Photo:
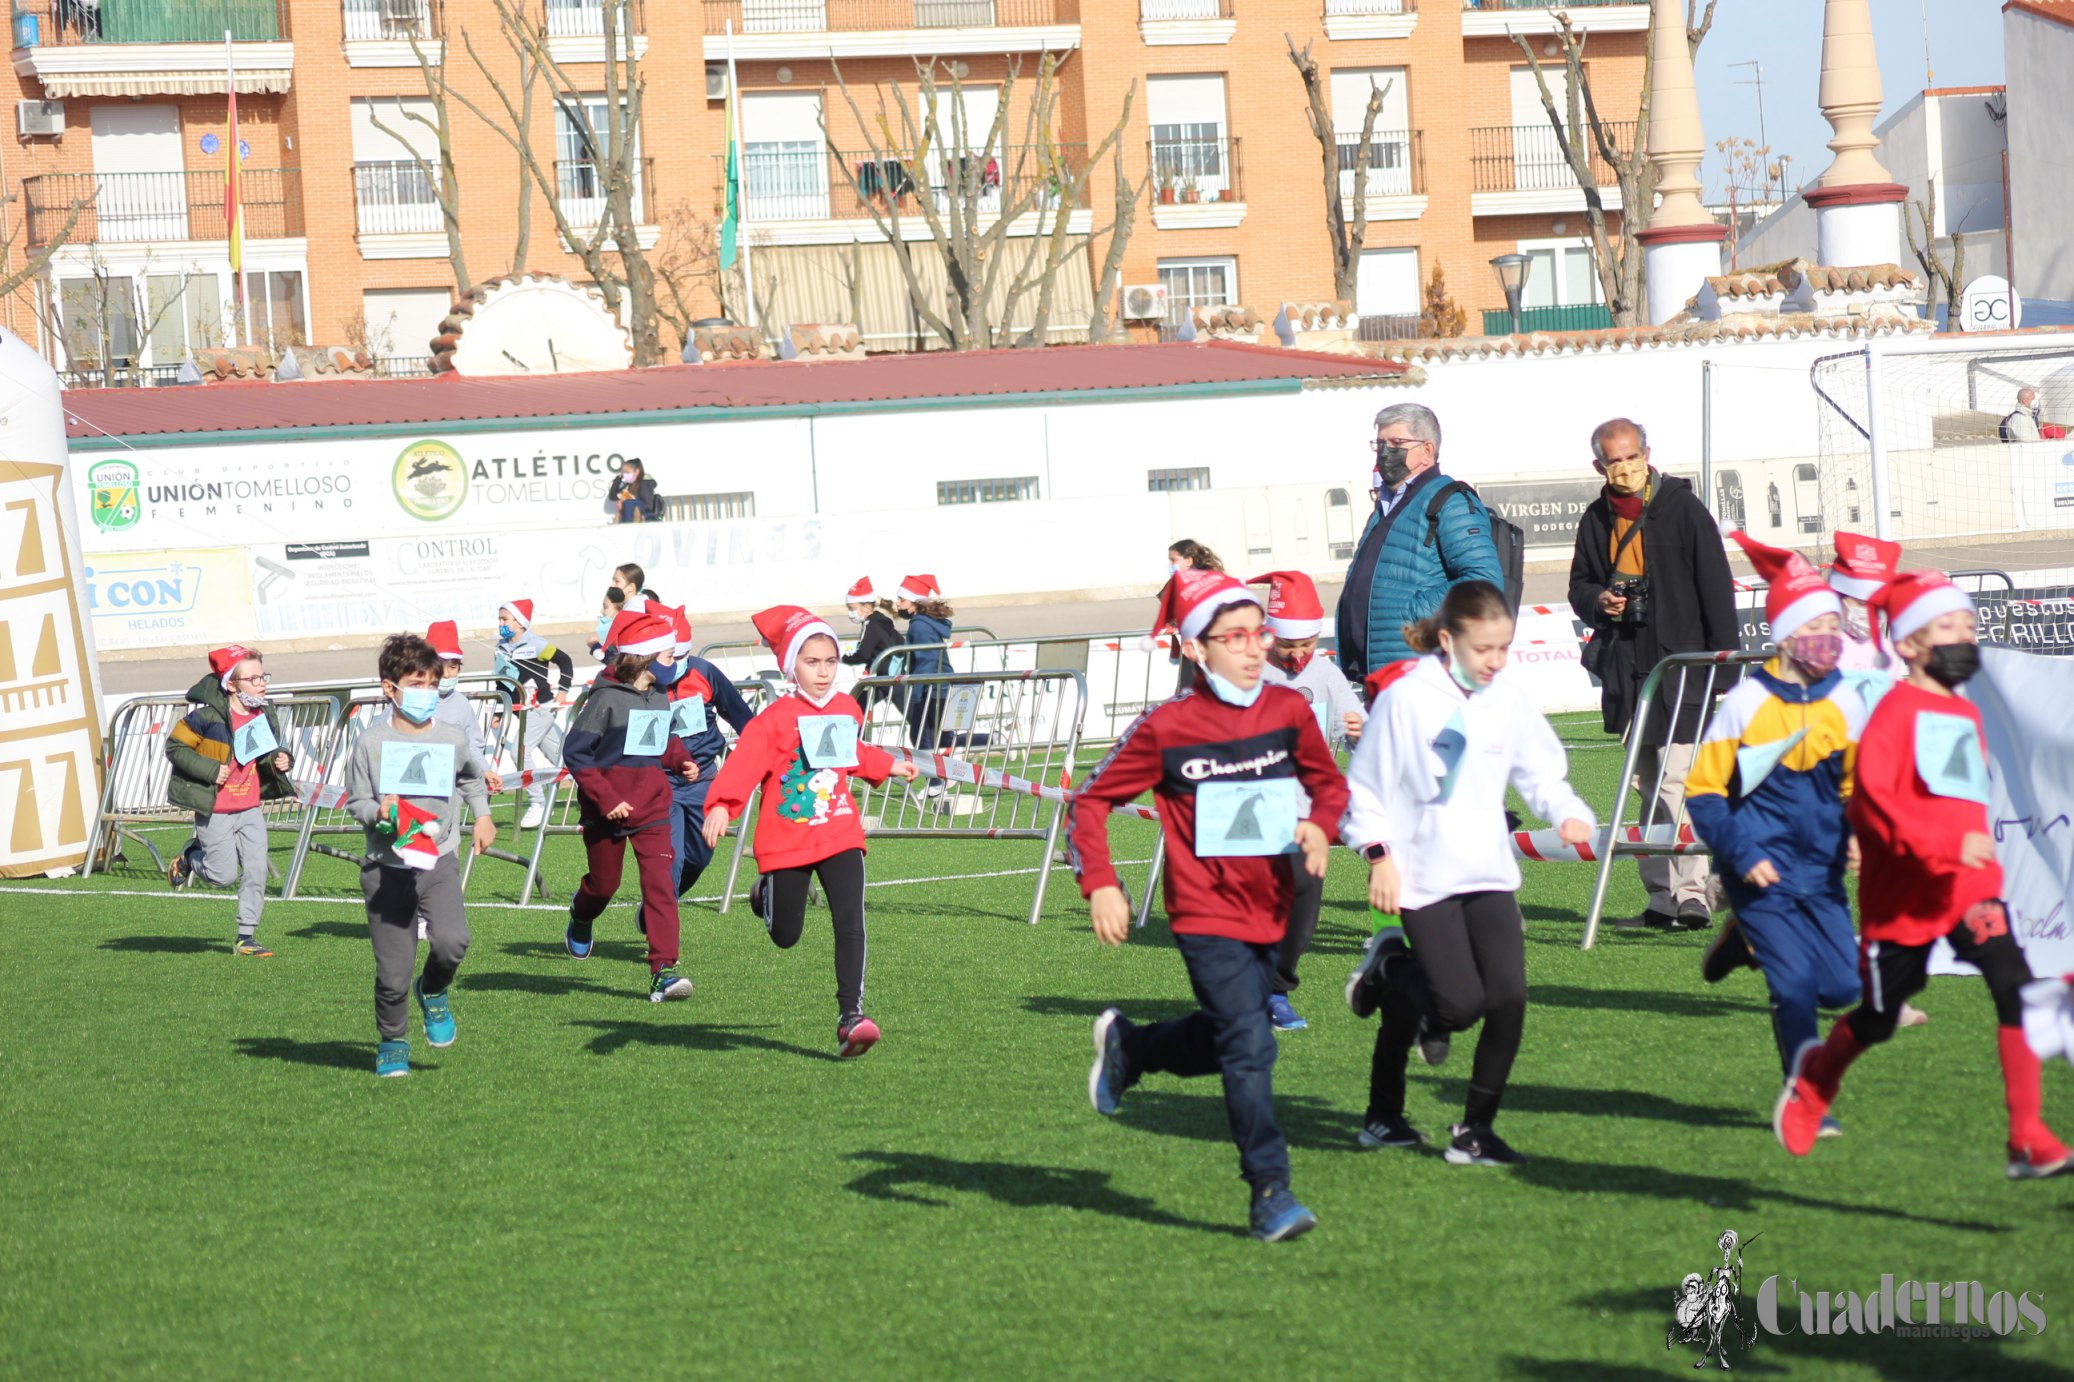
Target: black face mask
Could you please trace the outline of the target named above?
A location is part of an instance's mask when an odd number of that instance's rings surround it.
[[[911,610],[902,610],[896,608],[895,614],[903,620],[911,620],[917,611]]]
[[[1406,480],[1408,473],[1408,450],[1402,447],[1386,446],[1377,453],[1376,467],[1385,489],[1393,492]]]
[[[1979,670],[1980,660],[1978,645],[1971,643],[1942,644],[1931,650],[1924,669],[1927,675],[1947,689],[1954,689],[1974,677]]]

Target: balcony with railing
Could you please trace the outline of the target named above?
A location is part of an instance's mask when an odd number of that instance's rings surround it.
[[[1240,140],[1220,133],[1154,138],[1148,142],[1148,165],[1152,173],[1154,191],[1153,216],[1157,228],[1227,228],[1241,223],[1246,211]]]
[[[543,26],[548,54],[558,63],[601,63],[606,57],[604,37],[608,8],[611,14],[620,56],[646,57],[647,45],[644,0],[535,0],[535,13]]]
[[[1175,45],[1228,44],[1235,32],[1234,0],[1139,0],[1141,39],[1150,46]]]
[[[1462,26],[1465,37],[1503,37],[1513,34],[1555,33],[1557,13],[1566,13],[1579,32],[1642,32],[1648,29],[1650,6],[1645,0],[1461,0]]]
[[[1323,20],[1328,40],[1343,40],[1410,37],[1419,19],[1417,0],[1323,0]]]
[[[954,54],[1068,50],[1079,46],[1079,0],[702,0],[707,59],[725,58],[730,26],[737,58],[758,60],[813,57],[946,56]]]
[[[1372,203],[1381,199],[1401,199],[1425,196],[1422,131],[1376,129],[1372,131],[1364,183],[1365,195]],[[1342,196],[1350,198],[1354,192],[1354,168],[1361,151],[1361,130],[1357,129],[1335,131]]]
[[[1472,209],[1475,214],[1507,214],[1580,209],[1585,205],[1579,181],[1552,126],[1544,125],[1471,128]],[[1618,177],[1587,134],[1590,171],[1608,209],[1619,207]],[[1636,123],[1610,122],[1605,127],[1617,151],[1624,156],[1634,148]]]
[[[588,228],[600,225],[604,219],[608,197],[608,176],[595,161],[588,159],[562,159],[555,162],[557,197],[562,213],[572,228]],[[631,190],[633,223],[637,226],[652,225],[657,204],[653,187],[654,159],[639,159],[638,175]]]
[[[742,159],[742,216],[749,223],[846,220],[899,217],[905,234],[923,232],[929,208],[946,213],[964,186],[972,187],[974,208],[980,217],[1056,211],[1059,196],[1045,154],[1036,146],[1006,146],[997,153],[946,156],[936,151],[920,158],[883,151],[832,151],[811,149],[759,149],[751,145]],[[1069,177],[1077,178],[1085,163],[1085,145],[1061,145],[1054,148]],[[725,158],[715,156],[716,206],[725,201]]]
[[[288,91],[293,67],[288,0],[11,0],[13,57],[17,75],[39,81],[47,98],[222,93],[225,73],[224,37],[231,34],[240,94]]]
[[[354,175],[357,229],[360,235],[422,235],[440,232],[445,228],[436,172],[410,160],[358,162],[354,167]]]
[[[399,45],[405,48],[414,41],[422,45],[440,42],[444,36],[444,15],[441,0],[343,0],[343,39],[349,45]]]
[[[22,180],[28,245],[203,241],[226,240],[223,173],[214,169],[159,173],[43,174]],[[246,169],[241,176],[244,233],[247,240],[301,237],[305,231],[298,169]],[[70,230],[65,230],[76,204],[79,213]]]

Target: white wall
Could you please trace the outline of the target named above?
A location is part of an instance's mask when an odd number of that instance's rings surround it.
[[[2022,297],[2074,301],[2074,241],[2069,240],[2068,227],[2074,224],[2074,177],[2069,176],[2067,162],[2071,132],[2066,97],[2067,72],[2074,69],[2074,28],[2012,8],[2003,14],[2015,283]]]

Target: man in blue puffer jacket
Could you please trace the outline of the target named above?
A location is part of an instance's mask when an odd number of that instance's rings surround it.
[[[1401,627],[1435,613],[1450,587],[1465,580],[1484,580],[1503,588],[1504,578],[1492,538],[1489,512],[1473,494],[1456,490],[1439,507],[1437,529],[1429,526],[1428,509],[1434,495],[1451,481],[1437,468],[1441,431],[1434,412],[1419,404],[1399,404],[1384,408],[1375,418],[1377,460],[1370,493],[1376,502],[1350,568],[1336,614],[1340,666],[1357,684],[1373,670],[1414,656],[1403,640]]]

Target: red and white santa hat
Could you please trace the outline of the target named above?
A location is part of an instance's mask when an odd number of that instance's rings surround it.
[[[1884,586],[1867,602],[1870,607],[1886,614],[1889,637],[1896,642],[1907,638],[1944,614],[1960,611],[1976,611],[1974,601],[1942,572],[1930,570],[1900,574]]]
[[[605,643],[605,650],[611,653],[634,655],[669,653],[675,650],[675,631],[668,617],[647,610],[639,611],[623,610],[611,624]]]
[[[1199,638],[1222,610],[1237,604],[1261,605],[1260,599],[1248,586],[1222,572],[1190,569],[1175,573],[1161,591],[1159,612],[1148,641],[1156,640],[1163,631],[1174,630],[1184,639]]]
[[[674,652],[679,658],[693,653],[694,630],[688,615],[688,607],[668,609],[658,605],[651,609],[651,613],[668,620],[671,625],[674,638]]]
[[[1291,571],[1275,571],[1249,579],[1248,585],[1269,584],[1270,590],[1266,611],[1268,627],[1281,639],[1298,640],[1318,637],[1323,631],[1324,612],[1313,581],[1303,573]]]
[[[249,649],[241,645],[230,645],[211,651],[208,656],[208,664],[211,672],[218,676],[220,687],[227,692],[234,669],[253,655]]]
[[[530,628],[533,618],[534,601],[528,599],[515,599],[504,602],[501,608],[511,611],[520,629]]]
[[[838,641],[834,629],[828,622],[800,607],[787,605],[769,608],[753,616],[752,622],[760,637],[777,654],[783,674],[791,678],[794,665],[806,641],[817,635],[825,635],[833,641]]]
[[[904,577],[897,591],[898,597],[918,603],[942,598],[941,588],[935,576],[928,574],[917,574]]]
[[[452,621],[436,621],[428,628],[425,637],[440,658],[459,661],[465,659],[461,647],[456,624]]]
[[[1839,530],[1834,535],[1836,557],[1828,576],[1830,586],[1843,594],[1867,602],[1897,573],[1902,549],[1898,543]]]
[[[1773,642],[1794,635],[1802,626],[1826,613],[1841,615],[1842,607],[1838,596],[1815,567],[1798,553],[1764,545],[1740,531],[1730,534],[1748,556],[1758,575],[1768,582],[1766,613]]]
[[[877,598],[869,576],[865,576],[858,579],[849,589],[844,599],[845,605],[853,605],[863,603],[874,603]]]
[[[435,868],[439,855],[439,812],[418,807],[406,799],[398,799],[395,808],[396,835],[392,847],[397,856],[409,867],[422,871]]]

